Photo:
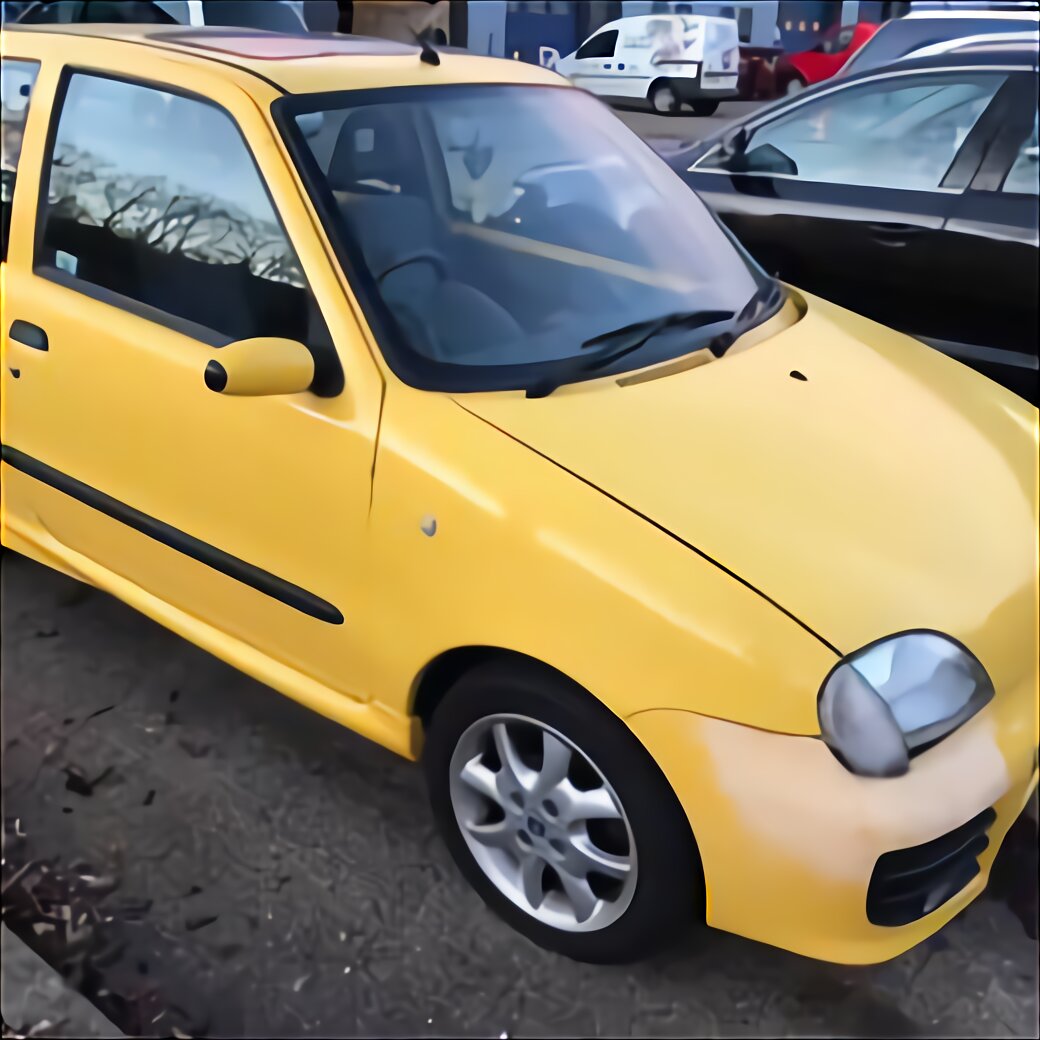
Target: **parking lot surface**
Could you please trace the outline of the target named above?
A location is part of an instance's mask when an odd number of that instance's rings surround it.
[[[490,914],[458,875],[434,829],[418,769],[254,682],[109,597],[7,552],[2,565],[4,858],[5,920],[126,1031],[147,1035],[350,1036],[789,1035],[930,1036],[1036,1036],[1037,951],[1035,914],[1036,834],[1026,818],[1010,834],[988,893],[930,941],[887,964],[859,969],[823,964],[704,928],[694,929],[681,946],[645,963],[617,968],[576,964],[533,947]]]

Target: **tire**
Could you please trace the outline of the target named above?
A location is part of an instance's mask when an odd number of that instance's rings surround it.
[[[502,660],[478,666],[458,679],[436,708],[427,730],[423,761],[433,811],[443,837],[460,870],[490,908],[534,943],[582,962],[621,963],[639,959],[675,940],[694,920],[704,920],[704,885],[694,838],[678,800],[653,760],[624,724],[580,687],[534,661]],[[589,847],[595,862],[610,868],[610,876],[589,868]],[[537,788],[555,778],[557,785]]]
[[[720,104],[719,100],[712,100],[706,99],[704,100],[697,100],[692,102],[691,107],[694,115],[700,117],[707,117],[715,114]]]
[[[662,79],[654,82],[649,90],[648,97],[653,111],[662,115],[674,115],[680,112],[682,103],[677,92],[669,79]]]

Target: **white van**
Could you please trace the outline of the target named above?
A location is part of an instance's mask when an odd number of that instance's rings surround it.
[[[605,97],[648,99],[656,112],[677,113],[687,101],[697,115],[711,115],[722,99],[736,97],[739,66],[739,39],[736,19],[725,17],[662,14],[622,18],[605,24],[573,53],[561,58],[553,48],[541,48],[541,63],[558,71],[578,86]]]

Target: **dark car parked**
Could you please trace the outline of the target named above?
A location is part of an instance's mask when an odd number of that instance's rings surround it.
[[[1037,51],[1033,46],[1010,42],[911,60],[816,87],[760,110],[668,160],[767,270],[794,284],[931,343],[1036,403],[1038,395],[1038,224]]]

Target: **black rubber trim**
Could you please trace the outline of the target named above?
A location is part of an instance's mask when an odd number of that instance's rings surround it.
[[[989,845],[988,831],[996,819],[995,810],[988,808],[950,832],[923,844],[882,854],[875,863],[868,889],[866,903],[867,918],[872,924],[884,927],[898,927],[920,919],[946,903],[965,887],[981,871],[977,860]]]
[[[694,545],[623,500],[613,495],[598,485],[565,466],[555,459],[543,453],[518,437],[501,428],[457,400],[456,404],[465,411],[557,467],[642,519],[658,530],[690,550],[725,573],[769,603],[835,654],[840,658],[844,657],[842,652],[807,624],[757,587]]]
[[[7,445],[3,445],[0,454],[4,463],[151,538],[290,607],[318,620],[337,625],[345,622],[342,613],[332,604],[295,585],[135,509]]]
[[[210,360],[207,364],[204,373],[204,378],[205,384],[210,390],[218,393],[223,391],[226,388],[228,379],[227,372],[223,365],[219,362],[215,360]]]
[[[45,352],[49,350],[48,338],[45,331],[38,326],[16,318],[12,323],[9,332],[10,338],[30,348]]]

